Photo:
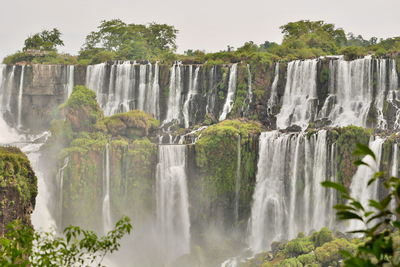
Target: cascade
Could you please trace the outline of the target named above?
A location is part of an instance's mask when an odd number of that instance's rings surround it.
[[[62,215],[63,207],[63,203],[64,177],[64,169],[68,166],[69,162],[69,158],[67,156],[64,160],[64,165],[58,170],[56,179],[58,182],[58,190],[59,194],[58,205],[58,210],[59,214],[58,219],[58,226],[62,226],[62,219],[63,213]]]
[[[232,108],[233,107],[236,90],[237,84],[237,63],[236,63],[231,66],[230,70],[228,86],[228,90],[224,106],[221,114],[219,118],[219,121],[225,120],[227,115],[228,115]]]
[[[328,118],[336,126],[354,125],[366,127],[369,113],[372,103],[378,113],[377,122],[377,128],[387,128],[387,123],[384,117],[383,110],[384,103],[387,92],[386,83],[387,85],[387,79],[391,79],[392,73],[387,77],[387,59],[372,59],[369,55],[363,58],[351,61],[347,61],[342,58],[330,61],[330,77],[328,90],[329,94],[319,115],[320,118]],[[375,88],[376,93],[374,95],[374,68],[376,71],[376,83]]]
[[[103,232],[106,233],[112,229],[111,207],[110,204],[110,161],[109,148],[109,144],[106,144],[105,151],[105,156],[103,170],[103,201],[102,205],[103,225]]]
[[[164,123],[166,123],[174,121],[179,121],[180,119],[180,111],[181,113],[180,106],[182,90],[183,84],[182,86],[181,69],[181,64],[182,63],[178,62],[172,66],[170,74],[169,92],[168,103],[168,108],[166,117],[164,121]]]
[[[368,199],[378,199],[378,182],[375,182],[369,186],[367,186],[368,182],[372,177],[375,172],[379,171],[383,145],[385,139],[379,137],[375,137],[370,140],[369,144],[369,148],[374,152],[376,157],[376,161],[369,155],[361,159],[370,166],[360,165],[352,179],[350,189],[352,197],[357,198],[364,207],[368,209]],[[357,220],[350,221],[349,230],[358,230],[364,227],[363,223]]]
[[[241,137],[239,133],[237,140],[237,166],[236,171],[235,190],[235,201],[234,210],[235,222],[238,223],[239,215],[239,206],[240,194],[240,190],[241,184],[240,186],[241,176]]]
[[[69,97],[72,93],[74,85],[74,70],[75,66],[74,65],[71,65],[67,66],[67,82],[65,87],[66,87],[67,94],[67,98],[69,98]]]
[[[157,117],[159,113],[159,67],[157,62],[154,66],[154,72],[152,64],[139,64],[135,62],[127,61],[115,62],[111,66],[105,63],[87,66],[86,82],[86,86],[96,92],[98,102],[107,117],[121,112],[126,112],[133,109],[138,109],[154,115]]]
[[[209,73],[209,78],[210,76],[209,83],[208,87],[209,86],[207,94],[207,98],[206,113],[211,114],[213,114],[214,109],[215,105],[216,91],[216,81],[215,83],[216,77],[216,67],[214,66],[212,66]]]
[[[160,89],[159,84],[159,67],[158,62],[156,62],[154,68],[154,77],[151,86],[146,92],[146,100],[144,109],[147,113],[152,114],[153,114],[155,118],[159,118],[159,93]],[[149,79],[153,76],[151,72],[152,68],[150,62],[149,64],[150,71],[149,78]]]
[[[12,71],[7,75],[7,66],[2,64],[0,66],[0,127],[1,131],[0,140],[0,144],[7,144],[16,142],[20,140],[20,137],[16,131],[7,124],[3,117],[6,112],[11,112],[11,104],[10,106],[11,99],[11,95],[12,89],[14,85],[14,76],[15,66],[12,67]]]
[[[19,86],[18,97],[18,112],[17,123],[17,127],[20,129],[22,126],[21,121],[22,123],[22,103],[23,89],[24,77],[25,67],[23,64],[21,68],[21,73]]]
[[[247,68],[248,80],[248,89],[246,99],[246,106],[247,106],[246,110],[241,110],[245,113],[248,113],[251,104],[253,100],[253,96],[252,81],[252,77],[251,73],[250,66],[248,63],[246,67]]]
[[[331,150],[335,147],[328,145],[327,133],[324,129],[308,137],[305,132],[285,134],[277,131],[265,132],[260,135],[258,169],[251,213],[249,243],[251,250],[255,253],[268,249],[272,241],[276,241],[293,238],[299,231],[308,232],[313,229],[318,229],[327,225],[333,225],[335,218],[334,213],[328,206],[334,198],[334,192],[326,190],[320,186],[321,181],[332,180],[334,176],[331,164],[334,154]]]
[[[311,60],[306,60],[302,61],[298,60],[290,62],[287,68],[287,77],[282,106],[280,112],[277,116],[277,127],[281,129],[285,128],[293,124],[299,125],[303,128],[307,126],[308,122],[313,119],[316,112],[317,101],[318,101],[316,88],[317,66],[317,62],[316,58]]]
[[[385,118],[384,117],[383,111],[385,98],[385,94],[387,93],[386,87],[387,73],[386,65],[387,61],[383,59],[378,59],[380,60],[376,60],[377,74],[377,95],[375,101],[375,106],[378,114],[377,119],[377,128],[382,129],[386,129],[387,127],[387,122]]]
[[[196,93],[197,95],[198,77],[200,66],[197,66],[195,70],[194,78],[192,78],[192,70],[193,66],[191,64],[189,67],[189,88],[185,102],[183,108],[183,112],[185,128],[189,128],[190,118],[190,106],[192,98]]]
[[[139,89],[138,100],[138,104],[137,108],[140,110],[143,110],[144,108],[145,95],[146,87],[146,80],[147,66],[145,65],[140,65],[139,74]]]
[[[278,97],[277,88],[279,80],[279,62],[277,62],[275,66],[274,75],[274,79],[271,88],[271,93],[270,97],[268,101],[267,108],[268,113],[271,114],[273,113],[273,108],[277,105],[278,101]]]
[[[190,225],[187,182],[186,169],[186,145],[159,145],[159,162],[157,166],[156,185],[157,218],[162,244],[164,248],[166,262],[169,263],[180,256],[190,252]]]

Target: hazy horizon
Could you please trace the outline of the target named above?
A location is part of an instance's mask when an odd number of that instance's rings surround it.
[[[197,49],[214,52],[226,49],[227,44],[237,48],[247,41],[253,41],[258,44],[268,41],[281,42],[282,36],[279,27],[289,22],[303,19],[316,20],[324,20],[355,34],[361,34],[365,39],[374,36],[380,38],[388,38],[400,35],[397,29],[399,19],[395,12],[387,12],[388,9],[393,10],[400,8],[400,1],[388,0],[383,4],[377,5],[375,1],[370,0],[364,1],[359,0],[351,1],[338,0],[333,4],[328,1],[315,0],[297,1],[284,0],[277,2],[273,2],[258,0],[250,0],[243,4],[238,4],[234,1],[221,0],[217,1],[205,0],[200,3],[189,4],[184,0],[157,1],[115,0],[112,4],[105,0],[66,1],[42,0],[35,1],[21,0],[3,3],[4,14],[0,17],[0,33],[2,40],[0,47],[0,58],[11,54],[22,48],[24,40],[30,35],[45,29],[57,28],[61,31],[65,46],[59,47],[59,51],[76,55],[82,45],[87,34],[96,29],[101,20],[119,18],[128,23],[134,23],[143,24],[151,22],[163,23],[174,25],[179,31],[177,40],[178,52],[182,53],[189,49]]]

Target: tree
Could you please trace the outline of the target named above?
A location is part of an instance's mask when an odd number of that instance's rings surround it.
[[[24,43],[25,45],[23,49],[25,51],[29,49],[52,51],[56,50],[57,45],[58,46],[63,46],[64,44],[63,40],[61,38],[61,32],[56,28],[55,27],[52,31],[44,30],[41,32],[28,37],[25,41]]]
[[[365,237],[365,242],[358,247],[356,253],[354,254],[348,252],[342,251],[343,256],[345,257],[344,266],[354,267],[369,266],[400,266],[400,260],[394,246],[394,232],[400,231],[400,222],[397,216],[400,212],[400,206],[397,200],[400,199],[400,179],[395,177],[386,178],[383,172],[377,171],[368,182],[368,187],[379,181],[383,181],[383,185],[388,193],[382,200],[370,199],[367,207],[358,200],[352,197],[348,189],[342,185],[337,183],[326,181],[321,184],[325,187],[332,188],[338,191],[345,202],[344,204],[338,204],[333,207],[337,210],[337,215],[340,220],[356,220],[361,221],[364,227],[350,232],[351,233],[363,234]],[[363,157],[368,156],[375,160],[377,158],[371,149],[364,145],[358,144],[356,149],[354,155]],[[358,159],[355,163],[358,166],[364,165],[369,166],[368,163]],[[394,210],[391,206],[394,201],[396,202]]]
[[[172,26],[165,24],[150,23],[149,25],[135,24],[127,24],[119,19],[115,19],[107,21],[104,19],[98,27],[98,31],[91,32],[86,38],[85,44],[80,52],[81,59],[90,54],[94,54],[100,49],[115,52],[119,59],[146,59],[153,55],[159,55],[160,53],[176,51],[176,35],[178,31]]]
[[[115,229],[109,232],[104,237],[98,237],[94,232],[82,229],[75,226],[70,226],[64,230],[65,237],[57,237],[52,233],[44,232],[46,233],[35,232],[29,226],[23,225],[20,221],[16,221],[8,225],[8,231],[5,237],[0,237],[0,266],[84,266],[102,266],[102,262],[105,256],[118,250],[120,246],[119,242],[123,236],[130,233],[132,229],[129,218],[124,217],[116,223]]]

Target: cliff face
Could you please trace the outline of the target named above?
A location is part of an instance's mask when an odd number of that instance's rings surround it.
[[[222,114],[229,94],[233,92],[232,106],[227,114],[228,118],[245,117],[258,120],[269,129],[284,128],[294,125],[302,127],[311,122],[317,127],[330,125],[337,126],[352,124],[360,126],[384,129],[396,129],[400,124],[398,118],[400,103],[396,90],[398,83],[398,67],[395,59],[380,59],[366,58],[350,61],[333,57],[311,60],[252,65],[239,63],[235,69],[232,65],[220,65],[216,66],[202,65],[166,64],[107,63],[85,67],[81,66],[44,65],[20,66],[2,66],[3,92],[1,96],[6,119],[16,125],[20,116],[20,125],[35,132],[47,129],[57,107],[63,103],[76,85],[85,85],[97,93],[98,101],[106,116],[135,109],[139,109],[153,115],[162,122],[179,121],[178,126],[186,128],[208,121],[218,121]]]
[[[35,206],[35,200],[37,193],[37,179],[26,156],[17,148],[10,147],[4,148],[0,148],[0,230],[0,235],[4,234],[6,225],[17,219],[28,225],[31,224],[30,216]]]

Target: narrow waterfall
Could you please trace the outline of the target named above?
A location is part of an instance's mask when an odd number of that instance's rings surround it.
[[[377,128],[382,129],[386,129],[387,127],[387,122],[385,118],[383,113],[385,98],[385,96],[387,92],[386,84],[387,78],[387,60],[383,59],[378,59],[380,60],[376,60],[377,76],[377,80],[376,91],[377,89],[375,100],[375,105],[377,113]]]
[[[187,183],[186,168],[186,145],[159,145],[159,162],[157,166],[156,187],[157,215],[158,226],[160,230],[161,243],[164,248],[166,262],[169,263],[180,256],[190,252],[190,225]]]
[[[246,67],[247,68],[248,82],[248,87],[246,99],[245,104],[246,102],[246,107],[241,107],[243,108],[242,111],[244,115],[247,114],[250,108],[250,106],[253,100],[253,96],[252,81],[252,76],[249,63]]]
[[[227,115],[228,115],[232,108],[234,103],[235,96],[237,84],[237,63],[236,63],[231,66],[230,70],[228,86],[228,90],[224,106],[221,114],[219,118],[219,121],[225,120]]]
[[[0,67],[0,127],[1,131],[0,140],[0,144],[6,144],[16,142],[21,138],[14,129],[9,126],[3,117],[5,113],[11,112],[11,96],[12,90],[14,86],[14,76],[15,66],[12,67],[12,71],[8,74],[6,65],[1,64]]]
[[[172,66],[170,73],[169,93],[168,102],[168,108],[166,117],[164,121],[164,123],[166,123],[174,121],[180,121],[181,105],[180,106],[181,101],[182,87],[183,87],[182,83],[181,68],[181,64],[182,63],[178,62]]]
[[[210,76],[208,87],[207,98],[206,113],[211,114],[213,114],[215,106],[216,90],[216,67],[214,66],[212,66],[209,72],[209,78]]]
[[[186,99],[183,108],[183,112],[185,128],[188,128],[190,123],[190,107],[192,99],[195,94],[197,94],[198,78],[200,67],[201,66],[196,66],[194,74],[194,79],[192,73],[193,66],[191,64],[189,67],[189,87]]]
[[[7,73],[7,65],[1,64],[0,67],[1,78],[0,81],[0,110],[2,114],[0,115],[2,115],[7,112],[11,112],[11,99],[12,91],[15,85],[14,83],[15,73],[15,66],[12,66],[12,68],[11,72]]]
[[[287,78],[282,106],[280,112],[277,116],[277,127],[283,129],[291,125],[295,124],[303,128],[307,126],[309,121],[314,119],[317,109],[317,101],[318,101],[316,88],[317,68],[317,59],[307,60],[302,61],[298,60],[289,63],[287,69]]]
[[[398,171],[398,144],[394,143],[393,145],[392,158],[392,162],[391,167],[392,165],[391,172],[391,176],[396,177],[398,177],[399,172]]]
[[[102,64],[93,65],[89,65],[86,70],[86,76],[85,83],[86,87],[87,87],[95,92],[97,96],[97,100],[100,106],[104,109],[104,107],[107,101],[107,96],[104,92],[103,94],[103,89],[106,83],[105,79],[106,69],[106,63],[100,63]]]
[[[368,210],[368,203],[369,199],[378,199],[378,182],[374,183],[367,187],[368,182],[372,177],[375,172],[379,171],[383,145],[385,139],[379,137],[375,137],[370,139],[369,145],[370,149],[374,152],[376,157],[376,161],[370,156],[365,156],[362,160],[370,166],[360,165],[352,179],[352,182],[350,188],[351,193],[354,198],[358,199],[361,204]],[[349,226],[349,230],[358,230],[363,228],[364,226],[361,221],[356,220],[352,220]]]
[[[277,105],[278,101],[278,97],[277,88],[279,80],[279,62],[277,62],[275,66],[274,75],[274,79],[272,83],[271,90],[271,94],[269,99],[268,100],[267,108],[268,108],[267,112],[270,114],[273,114],[273,110],[276,105]]]
[[[67,67],[67,73],[66,78],[67,76],[66,90],[67,94],[67,98],[69,98],[69,97],[72,93],[74,85],[74,71],[75,67],[74,65],[70,65],[68,66]]]
[[[328,206],[334,198],[334,192],[326,190],[319,184],[323,181],[333,179],[333,170],[331,165],[334,146],[328,145],[327,133],[324,129],[308,137],[306,133],[286,134],[277,131],[265,132],[260,135],[258,170],[251,214],[249,243],[251,250],[255,253],[268,249],[271,242],[293,238],[299,231],[308,232],[313,229],[318,229],[324,226],[332,225],[335,218],[333,210]]]
[[[241,184],[240,186],[241,180],[241,137],[239,133],[237,140],[237,164],[236,171],[235,190],[235,199],[234,212],[236,225],[238,223],[239,215],[239,208],[240,194],[240,190]]]
[[[17,127],[20,129],[22,126],[22,99],[23,93],[24,79],[25,65],[22,65],[21,69],[21,73],[19,86],[18,97],[18,108]]]
[[[138,100],[138,104],[137,108],[140,110],[143,110],[144,108],[145,97],[146,85],[146,81],[147,65],[140,65],[139,74],[139,87]]]
[[[144,110],[148,113],[153,115],[155,118],[159,118],[159,112],[160,114],[159,107],[159,93],[160,89],[159,82],[159,67],[158,62],[156,62],[154,68],[154,76],[153,80],[151,84],[151,88],[148,88],[146,92],[146,98]],[[152,76],[151,71],[152,68],[150,63],[149,65],[150,71],[149,78],[153,77]]]
[[[59,194],[58,203],[58,219],[57,224],[58,226],[62,226],[62,222],[63,214],[62,215],[63,207],[63,200],[64,180],[64,169],[68,166],[69,162],[69,158],[67,156],[64,160],[64,165],[58,170],[56,179],[58,183],[58,190]]]
[[[110,161],[109,148],[109,144],[106,144],[105,151],[105,155],[103,169],[103,201],[102,205],[103,227],[103,232],[106,233],[112,229],[111,207],[110,204]]]

